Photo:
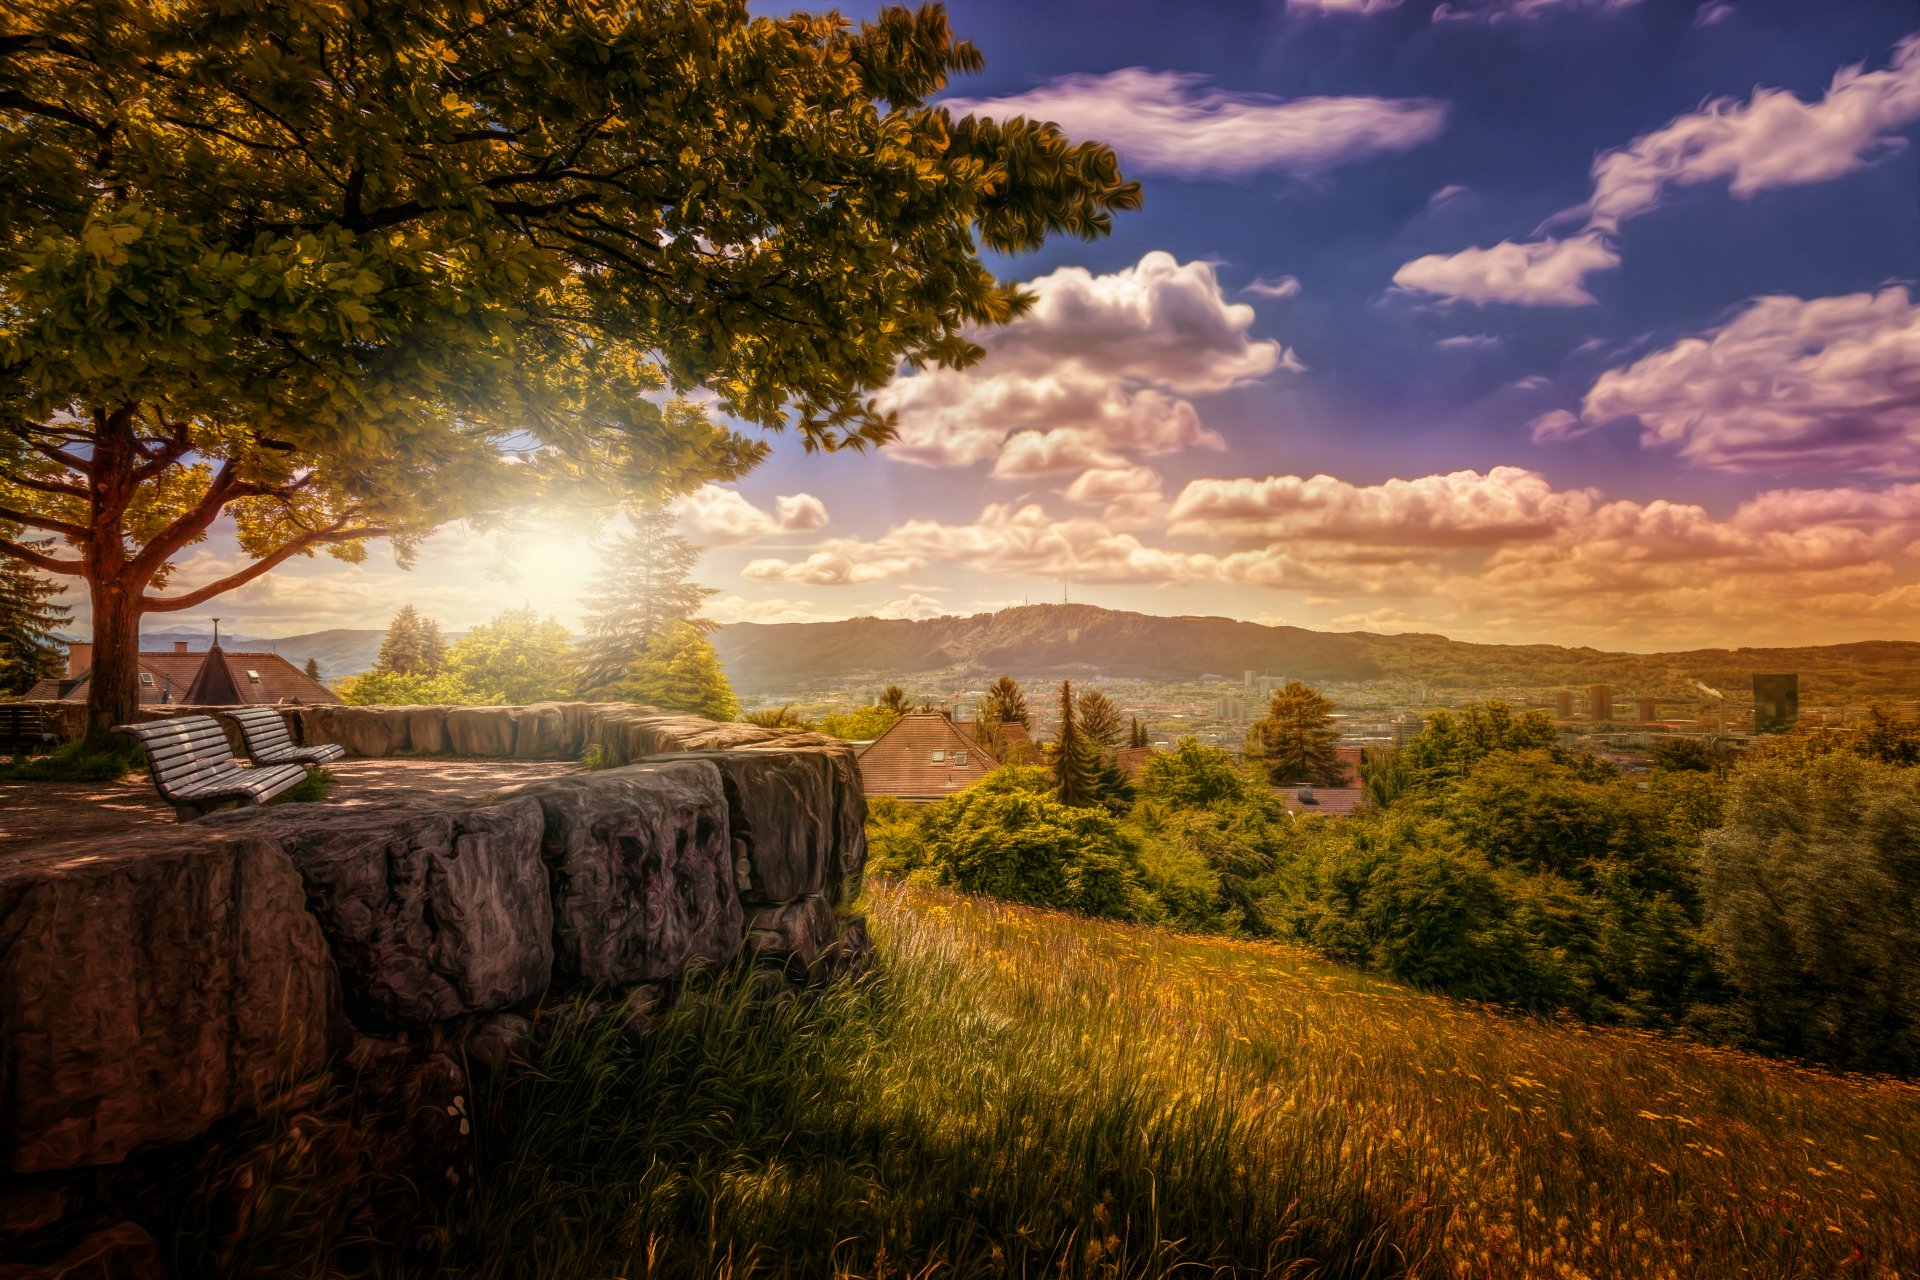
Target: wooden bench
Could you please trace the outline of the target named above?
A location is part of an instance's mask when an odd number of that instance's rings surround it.
[[[47,716],[43,708],[15,703],[0,703],[0,753],[21,756],[30,754],[36,750],[49,750],[59,742],[58,736],[46,729]]]
[[[255,765],[273,765],[290,763],[320,765],[339,759],[347,753],[343,746],[331,743],[302,747],[294,743],[282,712],[270,707],[253,707],[221,712],[239,727],[247,755]]]
[[[197,817],[227,803],[262,804],[296,786],[306,777],[306,766],[297,763],[248,768],[235,763],[226,734],[217,721],[207,716],[185,716],[117,728],[141,741],[148,757],[152,778],[161,797],[174,807],[181,822]]]

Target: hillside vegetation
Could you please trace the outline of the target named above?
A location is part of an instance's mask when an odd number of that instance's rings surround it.
[[[1712,649],[1638,655],[1559,646],[1473,644],[1427,634],[1333,633],[1208,617],[1160,617],[1080,605],[1034,605],[977,615],[914,621],[862,618],[826,623],[734,624],[713,637],[735,686],[744,690],[789,690],[803,684],[903,678],[939,672],[1036,677],[1098,672],[1116,676],[1177,680],[1213,674],[1237,678],[1248,669],[1320,683],[1396,678],[1470,688],[1607,684],[1649,696],[1700,701],[1695,678],[1741,698],[1755,672],[1799,672],[1804,692],[1823,698],[1913,694],[1920,672],[1920,643],[1886,641],[1780,649]]]
[[[1920,1088],[1887,1080],[1826,1074],[1655,1036],[1530,1020],[1385,984],[1275,945],[1187,936],[879,882],[866,899],[883,966],[867,980],[767,1009],[737,990],[690,996],[643,1048],[625,1049],[610,1024],[584,1023],[550,1045],[534,1070],[479,1101],[486,1162],[474,1199],[425,1273],[471,1277],[1028,1276],[1894,1277],[1920,1269]]]

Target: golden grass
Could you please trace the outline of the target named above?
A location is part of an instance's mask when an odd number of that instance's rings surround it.
[[[876,882],[866,902],[896,1000],[889,1039],[870,1048],[874,1104],[953,1144],[1004,1140],[1021,1129],[1006,1114],[1048,1105],[1109,1105],[1117,1091],[1133,1098],[1149,1144],[1205,1121],[1214,1148],[1191,1156],[1229,1162],[1252,1177],[1292,1179],[1258,1231],[1324,1246],[1299,1250],[1311,1270],[1481,1277],[1898,1276],[1920,1274],[1920,1086],[1884,1079],[1841,1076],[1653,1035],[1513,1017],[1397,987],[1276,945],[1189,937]],[[1263,1201],[1239,1198],[1221,1211],[1260,1211]]]

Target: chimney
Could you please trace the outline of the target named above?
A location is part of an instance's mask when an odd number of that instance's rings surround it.
[[[173,643],[173,652],[176,654],[187,654],[189,651],[189,642],[176,639]]]
[[[78,679],[90,669],[93,646],[91,642],[76,642],[69,642],[67,655],[68,659],[67,672],[67,679]]]

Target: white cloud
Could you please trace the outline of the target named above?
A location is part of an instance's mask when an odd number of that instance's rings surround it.
[[[752,600],[736,595],[727,595],[710,600],[703,611],[706,616],[723,625],[745,622],[754,623],[806,623],[840,620],[845,614],[822,612],[809,603],[781,598]]]
[[[1586,208],[1590,226],[1607,230],[1658,205],[1668,188],[1724,180],[1735,197],[1745,198],[1767,189],[1828,181],[1907,144],[1895,131],[1920,118],[1920,34],[1900,41],[1888,68],[1870,73],[1856,65],[1839,70],[1822,100],[1807,104],[1785,90],[1758,88],[1746,102],[1720,98],[1594,160],[1594,194]]]
[[[861,585],[900,577],[921,567],[924,562],[916,557],[896,557],[847,554],[832,549],[815,551],[799,562],[776,558],[763,558],[750,561],[742,571],[742,576],[756,581],[783,581],[815,586]]]
[[[1404,264],[1392,278],[1398,288],[1481,305],[1491,302],[1533,306],[1567,306],[1593,304],[1596,300],[1583,286],[1587,275],[1619,265],[1620,257],[1600,235],[1586,234],[1563,240],[1549,239],[1532,242],[1505,241],[1490,248],[1470,248],[1451,255],[1427,255]]]
[[[674,501],[671,509],[701,537],[717,543],[741,543],[778,533],[808,532],[818,530],[829,522],[828,512],[820,499],[806,493],[777,497],[773,514],[754,505],[737,490],[710,483]]]
[[[1329,14],[1352,15],[1366,15],[1398,7],[1402,0],[1287,0],[1288,11]]]
[[[1722,0],[1708,0],[1696,10],[1694,25],[1698,27],[1708,27],[1716,25],[1732,17],[1736,11],[1735,6]]]
[[[1437,6],[1433,14],[1433,21],[1499,21],[1535,19],[1555,13],[1586,11],[1601,13],[1614,13],[1634,8],[1641,0],[1462,0],[1459,5],[1444,3]]]
[[[1708,466],[1746,472],[1817,472],[1897,475],[1920,474],[1920,308],[1900,286],[1878,292],[1810,300],[1782,296],[1759,298],[1723,327],[1601,374],[1583,400],[1581,419],[1595,425],[1626,416],[1640,420],[1646,445],[1671,445],[1689,459]]]
[[[1266,94],[1236,93],[1209,86],[1205,76],[1135,67],[1104,73],[1063,76],[1019,95],[986,100],[956,99],[943,103],[955,113],[1004,117],[1019,115],[1056,122],[1070,137],[1099,139],[1114,146],[1130,169],[1193,178],[1277,169],[1298,176],[1310,176],[1375,156],[1408,150],[1436,137],[1445,125],[1446,107],[1435,100],[1352,97],[1276,98]]]
[[[1458,335],[1437,340],[1434,345],[1440,350],[1467,351],[1476,351],[1499,350],[1503,345],[1503,341],[1499,336],[1482,333],[1473,335]]]
[[[1428,209],[1436,208],[1468,192],[1469,188],[1463,185],[1455,184],[1449,184],[1436,191],[1428,200]]]
[[[1060,470],[1115,465],[1122,454],[1159,454],[1188,449],[1224,447],[1219,435],[1205,428],[1187,395],[1221,390],[1260,379],[1285,365],[1286,353],[1278,343],[1251,338],[1254,308],[1227,301],[1211,266],[1154,251],[1122,271],[1097,276],[1079,267],[1061,268],[1028,284],[1035,305],[1009,325],[969,334],[988,351],[984,359],[964,370],[929,368],[897,378],[876,397],[880,407],[898,415],[899,437],[885,453],[895,460],[932,466],[965,466],[992,461],[999,476],[1031,476]]]
[[[1585,433],[1591,426],[1583,423],[1576,415],[1566,409],[1555,409],[1539,415],[1530,424],[1530,440],[1537,444],[1568,440]]]
[[[1591,199],[1568,214],[1585,218],[1583,230],[1570,238],[1515,242],[1422,257],[1402,266],[1393,279],[1400,288],[1478,303],[1493,301],[1540,306],[1579,306],[1595,302],[1585,287],[1587,276],[1619,266],[1621,257],[1604,239],[1625,221],[1657,207],[1670,188],[1724,181],[1734,196],[1745,199],[1767,189],[1831,181],[1907,144],[1897,131],[1920,119],[1920,34],[1899,41],[1888,68],[1868,73],[1858,65],[1841,69],[1820,101],[1808,103],[1783,90],[1757,87],[1747,101],[1718,98],[1619,148],[1602,153],[1593,163]],[[1502,9],[1523,17],[1528,5],[1544,10],[1551,0],[1521,0]]]
[[[875,610],[873,616],[885,619],[900,619],[923,620],[944,616],[949,612],[940,601],[922,594],[915,593],[903,598],[890,602]]]
[[[1258,295],[1278,299],[1285,299],[1297,296],[1303,287],[1297,277],[1284,274],[1270,279],[1257,279],[1245,287],[1244,291]]]

